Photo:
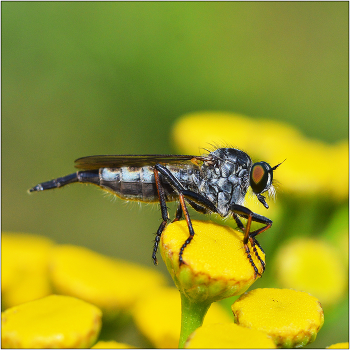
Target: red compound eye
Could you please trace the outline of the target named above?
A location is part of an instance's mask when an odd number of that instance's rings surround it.
[[[272,183],[272,169],[270,165],[268,163],[264,162],[258,162],[253,165],[251,169],[250,176],[250,185],[252,188],[254,193],[259,194],[267,190],[268,190]]]

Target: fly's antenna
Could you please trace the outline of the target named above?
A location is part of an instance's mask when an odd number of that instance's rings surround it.
[[[271,169],[273,171],[277,169],[280,165],[286,161],[286,159],[284,160],[280,163],[275,166]]]

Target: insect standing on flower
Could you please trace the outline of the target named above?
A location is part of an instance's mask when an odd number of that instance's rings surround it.
[[[250,157],[243,151],[233,148],[219,148],[207,155],[198,156],[188,155],[108,155],[92,156],[80,158],[75,161],[75,167],[81,170],[69,175],[39,184],[29,190],[29,192],[40,191],[61,187],[76,182],[95,184],[103,189],[116,195],[122,199],[146,202],[160,202],[162,221],[156,234],[152,257],[155,265],[157,262],[156,255],[161,235],[167,225],[169,218],[166,202],[179,200],[174,222],[185,217],[189,231],[189,236],[180,249],[179,258],[179,264],[183,263],[183,255],[185,248],[189,245],[195,234],[187,208],[186,203],[193,207],[197,211],[204,214],[216,213],[224,217],[232,215],[240,229],[244,232],[243,245],[248,258],[256,274],[260,274],[252,258],[248,244],[249,240],[256,256],[265,271],[265,264],[259,255],[255,245],[260,246],[255,237],[272,226],[272,220],[257,214],[242,205],[249,185],[258,199],[267,209],[268,206],[262,193],[266,192],[275,193],[272,185],[273,173],[281,163],[273,167],[265,162],[253,163]],[[262,228],[250,232],[251,221],[263,224]],[[245,228],[239,217],[247,218],[247,222]]]

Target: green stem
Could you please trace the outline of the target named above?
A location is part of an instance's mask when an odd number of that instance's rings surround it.
[[[202,302],[196,303],[191,301],[180,291],[181,297],[181,307],[182,311],[181,322],[181,330],[179,344],[179,348],[184,348],[185,343],[190,334],[203,324],[204,318],[211,304],[212,303]]]

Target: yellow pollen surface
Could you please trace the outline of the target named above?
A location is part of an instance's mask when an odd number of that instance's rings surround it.
[[[72,297],[55,295],[50,296],[7,309],[2,314],[2,347],[15,348],[81,348],[90,347],[96,339],[101,327],[101,319],[102,313],[98,308],[88,303]]]

